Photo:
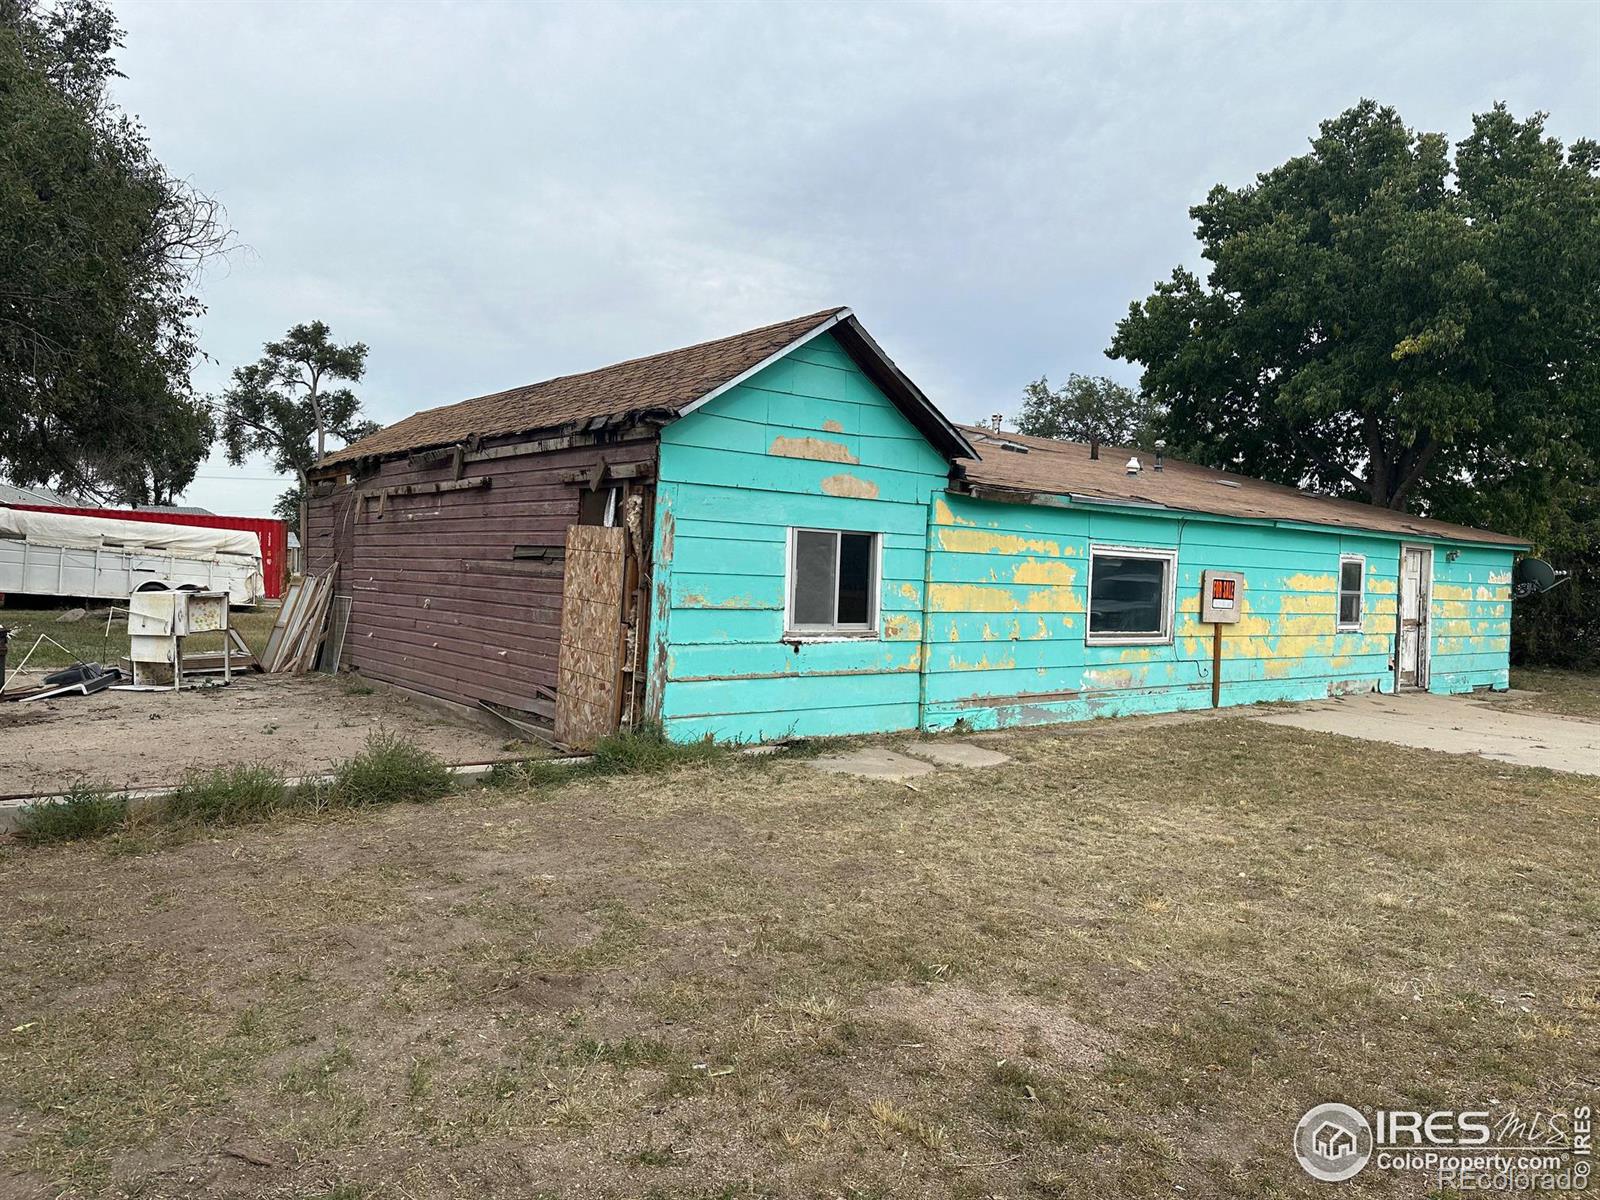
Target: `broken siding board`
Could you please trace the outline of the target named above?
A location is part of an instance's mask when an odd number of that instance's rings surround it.
[[[676,741],[698,741],[708,737],[727,740],[729,727],[745,730],[744,740],[752,743],[773,742],[796,736],[822,737],[896,732],[916,727],[919,709],[915,699],[901,703],[860,706],[833,706],[801,713],[780,712],[722,713],[706,717],[679,717],[665,723],[668,733]]]
[[[914,638],[903,640],[873,642],[870,653],[864,656],[862,645],[842,642],[821,642],[807,645],[799,655],[787,644],[749,645],[741,651],[741,665],[745,677],[785,676],[806,674],[845,677],[854,672],[896,673],[916,669],[921,659],[921,643]],[[714,644],[676,646],[669,654],[668,668],[671,679],[713,679],[726,677],[726,654],[722,647]]]
[[[739,488],[746,491],[826,497],[822,481],[835,476],[857,477],[878,488],[874,499],[920,508],[919,496],[928,485],[928,477],[913,472],[875,468],[837,459],[792,457],[786,454],[751,454],[706,450],[695,447],[674,447],[673,459],[679,482],[718,481],[716,486]],[[820,443],[827,444],[829,439],[818,439]]]
[[[784,529],[791,525],[826,527],[821,523],[840,517],[839,498],[817,493],[773,493],[783,497],[781,502],[768,502],[758,510],[752,505],[729,502],[728,484],[708,484],[699,478],[673,479],[682,486],[677,499],[679,518],[690,520],[702,518],[723,522],[749,521],[752,529],[762,526]],[[876,521],[871,527],[881,533],[910,535],[921,541],[925,535],[926,521],[925,509],[918,503],[885,503],[878,509],[857,510],[860,519]],[[674,470],[678,470],[681,460],[676,452],[669,457]],[[668,456],[664,453],[663,474]],[[669,425],[667,433],[678,427]],[[937,482],[943,486],[942,476]]]
[[[575,525],[568,532],[556,707],[555,737],[573,748],[586,748],[616,729],[621,696],[623,595],[627,535],[623,529]]]

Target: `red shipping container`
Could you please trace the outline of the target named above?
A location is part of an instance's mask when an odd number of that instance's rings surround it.
[[[163,524],[255,532],[261,545],[264,592],[267,599],[281,599],[286,585],[288,564],[288,525],[283,520],[182,513],[155,512],[106,508],[69,507],[45,505],[11,504],[11,508],[57,514],[89,516]]]

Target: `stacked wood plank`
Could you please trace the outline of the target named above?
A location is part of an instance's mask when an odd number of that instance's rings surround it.
[[[326,636],[329,613],[333,599],[337,570],[336,566],[319,575],[308,575],[290,582],[277,619],[260,660],[263,669],[269,673],[303,674],[314,666]]]

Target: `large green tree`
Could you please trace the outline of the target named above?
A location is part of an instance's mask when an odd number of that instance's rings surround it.
[[[250,453],[262,453],[278,472],[295,475],[296,485],[278,499],[274,511],[298,529],[309,469],[328,452],[328,438],[335,437],[347,445],[377,428],[377,424],[363,418],[358,397],[350,387],[336,385],[359,383],[364,375],[368,346],[359,342],[341,346],[331,341],[329,328],[322,320],[293,326],[282,340],[267,343],[259,361],[234,369],[231,384],[214,403],[221,419],[222,438],[230,463],[240,465]]]
[[[1142,446],[1154,439],[1165,413],[1142,394],[1112,379],[1071,373],[1061,387],[1052,389],[1046,377],[1028,384],[1024,390],[1024,404],[1016,426],[1021,433],[1060,440],[1103,443],[1116,446]]]
[[[165,503],[190,482],[215,437],[207,405],[191,392],[189,373],[197,352],[193,322],[202,309],[192,290],[201,264],[228,247],[230,234],[218,204],[168,174],[152,153],[140,126],[113,105],[106,94],[121,36],[109,9],[97,0],[65,0],[50,6],[27,0],[0,0],[0,476],[21,484],[49,484],[129,503]]]
[[[1408,130],[1394,110],[1365,101],[1322,125],[1309,150],[1238,189],[1218,186],[1192,212],[1209,269],[1204,279],[1180,267],[1119,324],[1109,353],[1143,366],[1143,391],[1168,407],[1175,444],[1209,462],[1398,509],[1412,508],[1510,528],[1537,509],[1536,525],[1551,524],[1563,480],[1593,474],[1600,448],[1600,148],[1587,139],[1566,146],[1545,133],[1542,113],[1518,120],[1501,105],[1474,118],[1472,133],[1452,149],[1444,135]]]

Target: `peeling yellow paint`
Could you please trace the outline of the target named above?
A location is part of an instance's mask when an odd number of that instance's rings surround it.
[[[1051,635],[1046,619],[1040,616],[1037,620],[1037,631],[1033,636],[1032,640],[1047,640]]]
[[[975,526],[976,522],[956,515],[942,497],[935,497],[934,504],[936,524],[947,525]]]
[[[979,584],[936,584],[930,587],[930,606],[933,610],[948,612],[986,612],[1007,613],[1030,612],[1083,612],[1083,602],[1072,588],[1048,586],[1038,588],[1019,598],[1005,587],[992,587]]]
[[[1396,595],[1398,588],[1397,581],[1392,579],[1370,579],[1367,585],[1369,591],[1379,595]]]
[[[1488,583],[1495,585],[1509,585],[1512,581],[1512,572],[1491,572],[1488,576]]]
[[[898,590],[901,597],[914,603],[920,599],[918,591],[915,585],[910,583],[903,583],[899,586]]]
[[[823,421],[822,428],[824,432],[845,433],[842,423],[835,419],[828,419]]]
[[[1117,655],[1120,662],[1149,662],[1154,660],[1154,650],[1146,647],[1134,647],[1124,649]]]
[[[768,452],[774,456],[851,464],[858,464],[858,458],[843,444],[819,438],[779,436],[772,441]]]
[[[1111,668],[1113,669],[1087,669],[1082,674],[1082,683],[1085,688],[1124,689],[1137,686],[1140,681],[1140,674],[1130,669]]]
[[[949,661],[949,669],[953,671],[972,671],[1014,669],[1016,665],[1015,656],[991,661],[986,653],[975,661],[962,660],[956,653],[951,655]]]
[[[1036,559],[1028,559],[1017,564],[1012,573],[1013,581],[1019,584],[1043,584],[1068,586],[1074,583],[1077,575],[1076,569],[1068,563],[1057,561],[1044,561]]]
[[[1052,540],[1025,537],[1019,535],[996,533],[975,529],[943,529],[938,532],[939,546],[946,551],[968,553],[1013,555],[1036,554],[1062,557],[1060,544]]]
[[[1280,603],[1280,612],[1284,614],[1321,615],[1332,619],[1335,614],[1331,595],[1285,595]]]
[[[886,618],[884,627],[885,637],[891,640],[921,640],[921,626],[920,621],[906,615],[893,615]]]
[[[958,622],[952,621],[949,628],[948,640],[953,643],[960,641]]]
[[[875,482],[863,479],[847,474],[835,474],[821,480],[821,491],[832,496],[865,499],[876,499],[879,495],[879,487]]]
[[[681,597],[677,606],[683,608],[722,609],[740,610],[755,609],[762,607],[757,601],[747,596],[730,597],[719,601],[713,601],[703,594],[695,592],[686,592]]]
[[[1286,585],[1292,591],[1337,591],[1337,578],[1331,574],[1321,574],[1298,573],[1287,578]]]

